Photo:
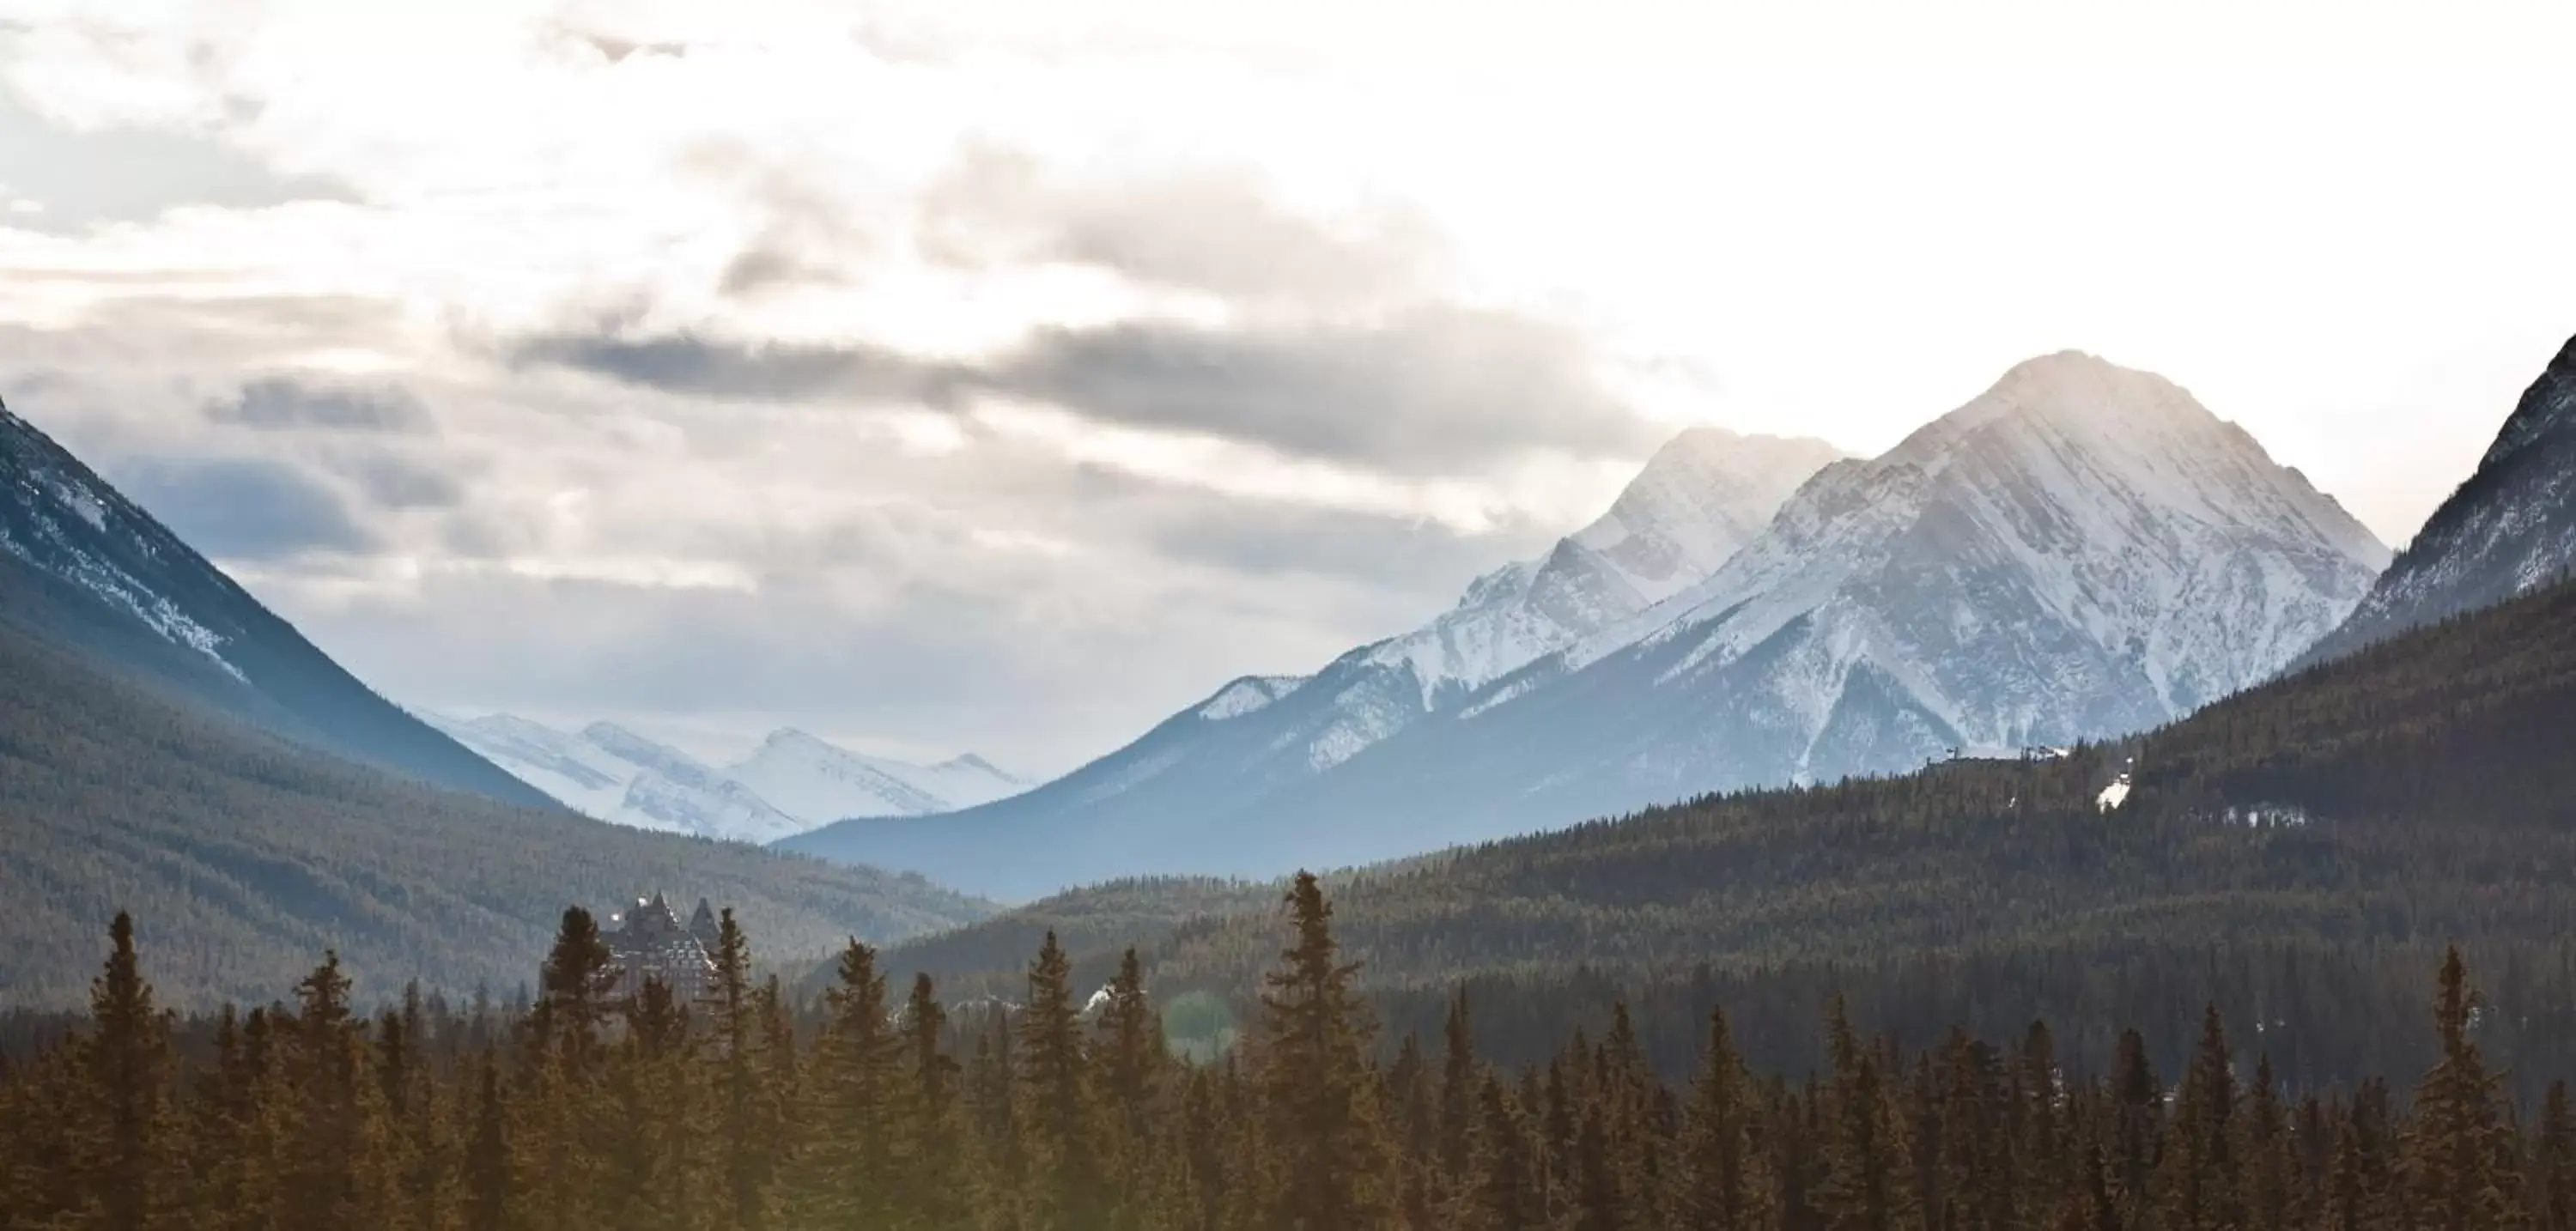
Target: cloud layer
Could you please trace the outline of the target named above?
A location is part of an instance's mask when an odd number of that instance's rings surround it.
[[[2160,6],[2154,22],[2017,5],[1612,6],[1588,21],[1494,6],[1310,3],[1291,24],[1141,0],[1040,8],[1012,0],[467,5],[70,6],[35,0],[0,17],[0,393],[210,550],[325,646],[401,701],[749,740],[780,721],[894,752],[984,751],[1021,769],[1062,769],[1240,672],[1293,672],[1430,615],[1472,577],[1597,514],[1638,459],[1689,420],[1884,447],[2026,356],[2075,345],[2174,376],[2398,540],[2471,462],[2523,383],[2564,337],[2566,168],[2552,159],[2567,14],[2497,5],[2425,23],[2325,6]]]

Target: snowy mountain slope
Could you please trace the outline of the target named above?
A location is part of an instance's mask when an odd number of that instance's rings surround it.
[[[208,707],[318,749],[397,771],[416,779],[522,805],[549,805],[547,799],[373,693],[176,536],[30,423],[0,405],[0,619],[80,652],[96,665],[150,686],[166,698]]]
[[[1554,649],[1529,657],[1445,652],[1465,641],[1433,630],[1354,653],[1267,707],[1292,750],[1380,705],[1406,720],[1334,760],[1328,773],[1208,775],[1191,793],[1086,810],[977,809],[948,819],[948,831],[826,829],[786,845],[922,871],[1009,898],[1104,876],[1160,872],[1268,875],[1296,866],[1346,864],[1612,814],[1712,790],[1906,770],[1951,753],[2064,743],[2150,727],[2268,676],[2345,617],[2387,560],[2386,550],[2337,504],[2164,379],[2070,352],[2019,364],[1985,393],[1874,460],[1835,462],[1804,483],[1754,540],[1714,569],[1647,602],[1612,598]],[[1513,627],[1486,612],[1525,613],[1544,566],[1494,575],[1447,622],[1471,628]],[[1176,751],[1178,718],[1120,755],[1122,772],[1169,777],[1202,759]]]
[[[1514,563],[1474,581],[1456,606],[1411,632],[1347,652],[1311,676],[1239,678],[1107,756],[1023,795],[959,814],[960,827],[854,821],[798,836],[782,847],[839,859],[1002,876],[1001,863],[1026,858],[1028,881],[1009,890],[1038,893],[1068,884],[1051,842],[1007,848],[971,835],[1020,829],[1131,834],[1136,842],[1157,843],[1166,829],[1190,830],[1312,779],[1434,715],[1454,711],[1532,661],[1636,615],[1707,576],[1756,533],[1798,484],[1839,455],[1820,441],[1743,436],[1703,427],[1685,432],[1656,454],[1605,515],[1534,560]]]
[[[2342,627],[2302,659],[2306,663],[2337,657],[2414,627],[2495,604],[2528,591],[2576,567],[2576,338],[2571,338],[2526,391],[2474,473],[2436,511]]]
[[[979,805],[1023,791],[1029,785],[971,753],[931,765],[919,765],[851,752],[792,728],[772,733],[756,751],[726,768],[725,773],[792,815],[822,823],[852,816],[932,814]]]
[[[1355,761],[1328,783],[1240,818],[1246,830],[1308,834],[1420,817],[1414,836],[1456,841],[1634,808],[1706,791],[1901,771],[1948,754],[2066,743],[2152,727],[2272,675],[2350,612],[2388,557],[2384,548],[2328,497],[2164,379],[2070,352],[2022,363],[1974,401],[1872,461],[1840,463],[1817,476],[1782,509],[1765,535],[1699,586],[1493,686],[1508,702],[1477,704]]]
[[[767,843],[852,815],[936,813],[987,801],[1019,787],[1018,781],[971,754],[928,767],[847,752],[797,730],[775,731],[754,753],[723,769],[611,723],[593,723],[577,733],[562,731],[502,713],[472,720],[430,716],[429,721],[536,789],[586,815],[631,826],[736,841]]]

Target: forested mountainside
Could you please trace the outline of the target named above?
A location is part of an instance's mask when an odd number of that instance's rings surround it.
[[[319,749],[385,767],[424,781],[528,806],[551,806],[553,802],[371,691],[159,522],[31,424],[0,405],[0,622],[86,656],[102,668],[168,696],[204,706]]]
[[[189,1004],[224,996],[265,999],[300,975],[323,948],[336,948],[367,995],[385,995],[413,977],[460,992],[484,983],[503,992],[532,980],[555,922],[567,902],[613,905],[658,888],[733,905],[763,936],[767,958],[823,953],[852,934],[885,942],[982,918],[990,906],[908,877],[781,856],[752,847],[631,831],[552,808],[516,808],[330,757],[162,695],[80,653],[0,623],[0,903],[0,990],[12,1006],[77,1004],[90,984],[89,938],[119,909],[144,919],[165,998]]]
[[[2413,946],[2459,940],[2554,974],[2561,1001],[2576,993],[2576,894],[2576,756],[2576,585],[2561,585],[2258,688],[2131,743],[2082,747],[2059,759],[1951,762],[1902,778],[1721,796],[1339,878],[1339,926],[1373,991],[1396,999],[1467,975],[1509,979],[1528,991],[1512,1011],[1555,1026],[1599,1013],[1606,997],[1579,988],[1688,987],[1695,976],[1736,981],[1783,1015],[1831,985],[1874,999],[1909,981],[1934,988],[1905,1022],[1939,1029],[1978,1001],[2003,1014],[2050,996],[2085,1021],[2218,992],[2214,971],[2245,969],[2229,986],[2255,1008],[2302,990],[2311,1004],[2382,1005],[2388,956],[2423,961]],[[1139,944],[1158,987],[1244,997],[1269,954],[1271,913],[1265,909],[1116,938],[1077,955],[1077,982],[1107,979],[1120,945]],[[1945,962],[1980,975],[1924,984],[1917,967]],[[1005,966],[979,984],[1007,988],[1017,972]],[[1057,899],[1051,917],[1081,917],[1077,901]]]
[[[829,1227],[1097,1231],[1965,1231],[1969,1228],[2563,1231],[2576,1224],[2576,1109],[2559,1069],[2498,1046],[2498,1007],[2454,950],[2439,955],[2405,1016],[2413,1049],[2376,1072],[2284,1066],[2280,1020],[2232,1018],[2211,1004],[2120,1032],[2101,1050],[2072,1043],[2045,1017],[1982,1036],[1956,1028],[1926,1046],[1880,1035],[1838,995],[1810,1005],[1803,1031],[1820,1063],[1784,1072],[1755,1058],[1731,1004],[1663,1028],[1692,1035],[1681,1076],[1661,1069],[1634,1012],[1615,1006],[1602,1030],[1557,1033],[1520,1063],[1479,1046],[1484,1001],[1448,997],[1435,1029],[1390,1037],[1360,994],[1320,885],[1301,876],[1287,893],[1254,1003],[1216,1063],[1187,1064],[1166,1045],[1166,1006],[1133,961],[1088,998],[1052,937],[1033,955],[1018,1005],[949,1008],[933,980],[889,975],[875,950],[851,941],[817,1010],[800,1014],[752,977],[730,919],[703,1001],[684,1004],[658,981],[626,988],[592,917],[567,910],[527,1013],[466,1012],[420,997],[370,1016],[328,959],[271,1007],[177,1020],[159,1011],[144,954],[119,916],[88,1017],[0,1067],[0,1214],[10,1226],[599,1227],[796,1231]],[[2507,1069],[2546,1088],[2519,1102],[2503,1089]],[[2159,1056],[2147,1032],[2187,1041]]]
[[[2323,661],[2424,623],[2486,606],[2546,584],[2576,568],[2576,338],[2571,338],[2522,396],[2470,478],[2444,501],[2342,626],[2305,656],[2307,661]]]

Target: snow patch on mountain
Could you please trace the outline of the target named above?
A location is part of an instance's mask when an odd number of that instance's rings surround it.
[[[1382,643],[1368,652],[1371,663],[1409,671],[1420,690],[1420,709],[1430,713],[1565,646],[1629,620],[1707,577],[1755,537],[1802,482],[1842,456],[1822,441],[1736,434],[1706,427],[1687,430],[1659,451],[1600,519],[1562,540],[1542,558],[1509,565],[1476,580],[1456,607],[1415,631]]]
[[[0,470],[15,470],[17,482],[6,491],[11,507],[0,510],[0,550],[91,592],[114,608],[128,614],[171,643],[196,652],[237,681],[247,678],[221,651],[227,639],[191,616],[181,605],[114,561],[112,554],[121,549],[146,562],[162,558],[153,535],[167,533],[112,493],[104,496],[58,464],[53,444],[12,413],[0,408]]]
[[[1195,712],[1201,719],[1211,722],[1221,722],[1245,716],[1265,708],[1305,683],[1308,677],[1276,676],[1272,677],[1245,677],[1231,683]]]
[[[929,766],[854,753],[793,728],[771,733],[753,753],[727,767],[726,773],[748,785],[788,813],[820,823],[851,816],[922,815],[953,811],[1015,794],[1029,785],[971,753]]]

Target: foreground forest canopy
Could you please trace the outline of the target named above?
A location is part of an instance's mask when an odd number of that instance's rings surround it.
[[[2161,1072],[2131,1031],[2090,1077],[2074,1077],[2044,1021],[1992,1041],[1957,1033],[1924,1050],[1866,1037],[1838,998],[1816,1007],[1826,1064],[1808,1073],[1759,1073],[1742,1058],[1723,1011],[1709,1015],[1692,1079],[1660,1081],[1623,1010],[1597,1039],[1570,1034],[1543,1063],[1507,1070],[1478,1056],[1469,998],[1451,999],[1439,1035],[1402,1037],[1385,1063],[1319,882],[1302,874],[1286,894],[1286,936],[1237,1045],[1211,1064],[1176,1060],[1135,961],[1088,1006],[1054,937],[1042,941],[1017,1012],[947,1010],[927,975],[899,992],[867,945],[850,942],[818,1020],[801,1026],[775,982],[753,984],[742,929],[727,916],[706,1002],[682,1005],[656,982],[624,997],[594,920],[569,910],[525,1016],[460,1015],[415,998],[368,1020],[333,957],[296,986],[291,1004],[180,1022],[158,1009],[122,915],[85,1025],[0,1072],[0,1228],[671,1228],[1170,1229],[1174,1231],[1613,1231],[1670,1228],[1854,1231],[2443,1228],[2576,1228],[2576,1120],[2563,1082],[2526,1110],[2505,1097],[2479,1042],[2485,1008],[2456,952],[2441,962],[2428,1014],[2434,1044],[2409,1074],[2303,1089],[2208,1010],[2185,1063]]]

